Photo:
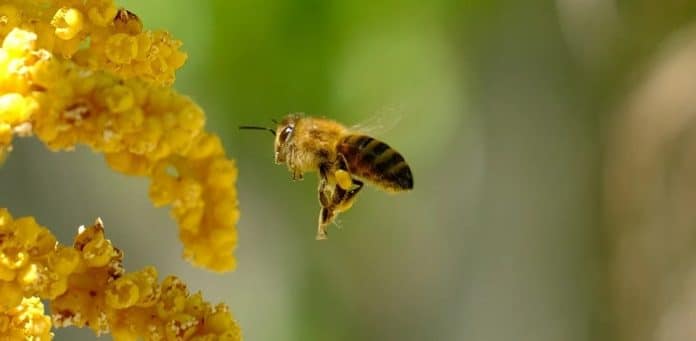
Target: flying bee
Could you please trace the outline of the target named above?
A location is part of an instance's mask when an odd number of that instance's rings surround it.
[[[301,180],[306,172],[319,171],[318,195],[321,208],[319,218],[316,240],[327,239],[327,228],[339,213],[347,211],[353,204],[358,193],[366,181],[388,192],[399,192],[413,189],[413,177],[410,167],[401,154],[382,141],[352,130],[333,120],[290,114],[280,121],[274,129],[255,126],[241,126],[240,129],[249,129],[268,130],[275,136],[274,157],[276,164],[285,164],[290,172],[293,180]]]

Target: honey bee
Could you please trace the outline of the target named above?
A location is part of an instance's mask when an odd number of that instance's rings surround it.
[[[411,170],[403,156],[384,142],[350,129],[339,123],[329,119],[290,114],[280,121],[274,129],[255,126],[241,126],[240,129],[254,129],[270,131],[275,137],[274,148],[274,157],[276,164],[285,164],[290,172],[292,180],[302,180],[304,173],[318,171],[319,176],[318,193],[320,209],[316,240],[327,239],[327,229],[339,213],[347,211],[354,203],[357,195],[366,181],[387,192],[399,192],[413,189],[413,178]]]

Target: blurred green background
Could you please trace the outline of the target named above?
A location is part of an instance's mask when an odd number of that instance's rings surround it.
[[[695,35],[687,33],[696,13],[696,2],[672,0],[663,2],[582,0],[530,1],[437,0],[433,1],[320,1],[314,0],[236,1],[120,1],[150,28],[165,28],[182,40],[190,59],[177,75],[176,88],[196,100],[206,111],[208,129],[219,134],[239,169],[238,187],[241,210],[237,271],[222,276],[194,268],[180,258],[181,247],[166,209],[154,209],[147,199],[147,181],[112,173],[99,156],[82,147],[71,153],[50,153],[33,139],[17,139],[14,152],[0,171],[0,202],[16,216],[33,215],[68,244],[79,226],[102,216],[111,240],[126,253],[125,266],[133,270],[153,263],[163,275],[175,273],[210,300],[229,304],[249,340],[616,340],[628,323],[612,317],[624,304],[614,293],[625,289],[616,277],[618,226],[627,221],[606,206],[606,196],[646,184],[637,180],[617,189],[610,184],[631,172],[612,162],[613,139],[623,127],[620,113],[638,84],[650,81],[648,70],[657,69],[668,41],[686,45]],[[341,229],[332,227],[328,242],[314,241],[318,208],[315,176],[293,183],[286,169],[273,164],[272,141],[268,134],[236,130],[240,124],[264,125],[292,111],[324,116],[352,125],[376,116],[399,124],[375,135],[401,151],[411,165],[416,180],[413,192],[391,196],[372,188],[365,190],[352,210],[340,216]],[[95,339],[91,331],[69,329],[56,331],[56,340]],[[659,291],[646,289],[631,297],[650,301]],[[639,142],[627,148],[641,155]]]

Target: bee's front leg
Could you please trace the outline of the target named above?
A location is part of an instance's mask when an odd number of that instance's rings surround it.
[[[328,178],[329,168],[327,164],[321,164],[319,167],[319,178],[318,191],[319,201],[322,207],[328,207],[332,205],[332,194],[328,185],[329,181]]]
[[[318,221],[318,225],[316,237],[317,240],[323,240],[327,239],[327,231],[328,225],[333,219],[334,214],[333,207],[333,192],[330,187],[328,177],[331,171],[330,169],[330,165],[326,163],[319,164],[319,176],[318,193],[319,201],[321,206]]]
[[[290,171],[292,180],[295,181],[303,180],[303,172],[299,166],[298,167],[294,161],[295,159],[295,150],[294,148],[290,148],[288,152],[289,157],[287,157],[285,162],[289,171]]]
[[[289,162],[288,161],[287,165],[289,172],[290,170],[291,175],[291,179],[294,181],[298,181],[303,179],[303,174],[302,170],[293,163]]]
[[[327,230],[328,226],[333,220],[335,216],[335,212],[332,208],[322,207],[320,211],[318,227],[316,236],[316,240],[327,240]]]
[[[298,181],[303,180],[303,173],[301,170],[297,169],[291,169],[291,177],[293,181]]]
[[[290,166],[288,166],[288,169],[291,175],[291,180],[296,181],[304,180],[303,179],[303,173],[299,168],[295,168]]]

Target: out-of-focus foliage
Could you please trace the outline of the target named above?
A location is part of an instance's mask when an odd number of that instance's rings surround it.
[[[652,131],[661,114],[695,112],[689,104],[668,108],[659,100],[646,120],[627,120],[635,99],[645,97],[642,87],[659,94],[689,87],[673,78],[647,88],[665,65],[687,66],[665,62],[677,48],[693,40],[696,9],[691,1],[408,1],[215,1],[123,1],[152,28],[166,28],[183,41],[188,63],[177,75],[176,88],[190,95],[208,112],[207,128],[221,135],[229,154],[238,161],[240,205],[238,271],[222,277],[191,268],[179,259],[180,249],[165,211],[154,209],[145,198],[146,184],[137,179],[111,174],[96,156],[81,148],[74,154],[52,155],[31,141],[20,141],[0,173],[0,202],[19,216],[31,214],[65,231],[57,237],[67,243],[75,221],[89,221],[99,215],[114,226],[132,226],[138,230],[109,231],[113,241],[129,255],[125,267],[137,268],[154,263],[162,273],[180,273],[192,289],[205,289],[207,298],[231,304],[248,340],[653,340],[679,340],[679,317],[688,316],[689,309],[670,305],[685,300],[679,294],[690,276],[675,276],[673,287],[659,281],[678,257],[688,269],[688,251],[650,263],[674,242],[666,237],[675,225],[689,232],[689,220],[669,220],[678,216],[658,204],[666,176],[645,165],[663,164],[665,160],[639,156],[660,154],[662,148],[645,149],[643,131]],[[313,241],[318,206],[314,176],[293,184],[286,169],[273,165],[270,135],[236,130],[238,124],[270,124],[270,120],[297,111],[330,117],[352,125],[373,116],[401,117],[396,127],[374,134],[399,150],[413,167],[415,191],[393,196],[367,189],[326,242]],[[659,223],[645,225],[657,232],[638,240],[622,238],[646,220]],[[636,245],[651,245],[657,238],[662,248],[644,247],[640,257],[632,258]],[[57,339],[75,339],[83,334],[58,331]],[[691,202],[678,196],[677,206],[687,211]],[[608,205],[606,201],[632,203],[629,208]],[[653,145],[677,139],[668,134]],[[644,161],[629,165],[616,160]],[[629,319],[614,319],[614,311]],[[633,329],[636,320],[646,327]]]

